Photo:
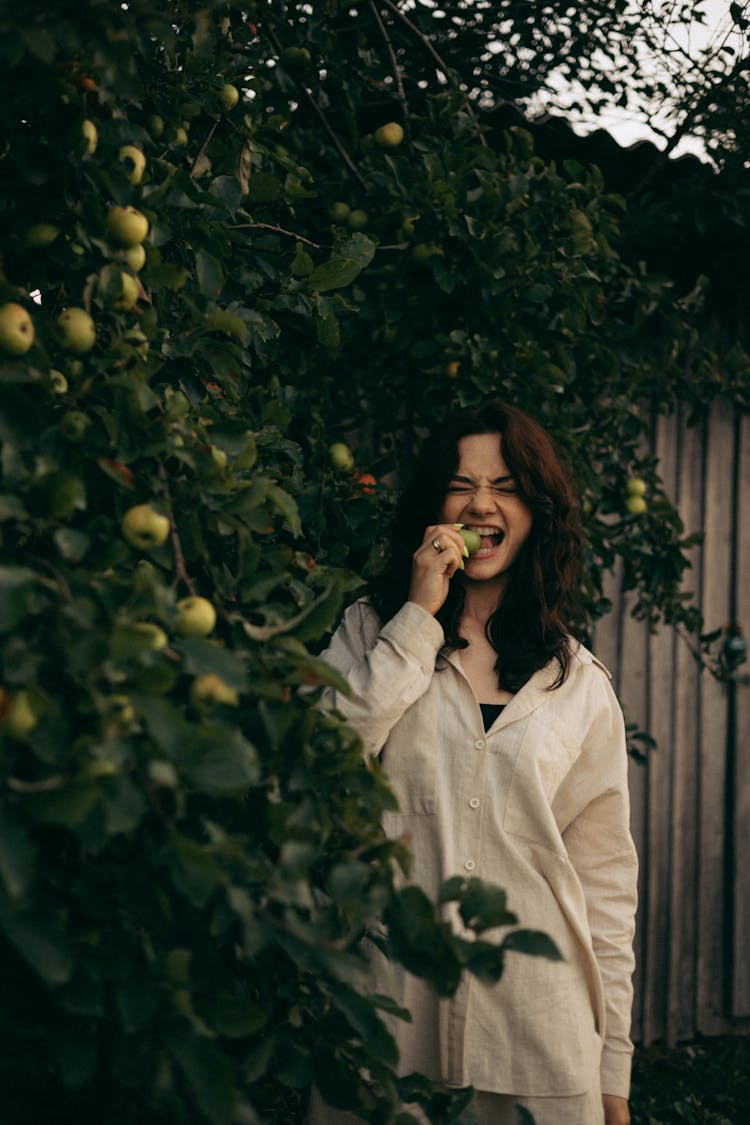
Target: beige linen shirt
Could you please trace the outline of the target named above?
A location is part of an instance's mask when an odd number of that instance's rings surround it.
[[[575,1095],[591,1089],[600,1073],[602,1092],[628,1096],[632,1045],[629,1038],[637,859],[630,832],[624,723],[606,671],[584,647],[575,645],[569,676],[561,688],[547,690],[558,674],[556,663],[534,674],[485,733],[480,709],[456,651],[443,653],[444,633],[435,618],[414,603],[406,604],[384,627],[365,598],[350,607],[322,657],[348,679],[351,697],[330,691],[330,700],[362,738],[367,756],[380,755],[399,808],[384,815],[384,829],[390,837],[410,836],[413,861],[411,879],[435,899],[440,884],[451,875],[477,877],[504,887],[520,925],[549,933],[565,958],[561,963],[517,953],[508,954],[503,978],[493,986],[466,975],[453,999],[439,1000],[422,981],[374,953],[372,990],[388,994],[411,1011],[413,1022],[389,1021],[399,1047],[401,1073],[417,1070],[446,1083],[520,1096]],[[501,938],[503,930],[482,937]]]

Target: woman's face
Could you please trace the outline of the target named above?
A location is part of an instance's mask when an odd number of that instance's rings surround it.
[[[531,510],[517,493],[515,481],[502,456],[502,439],[499,433],[468,435],[458,442],[459,462],[440,511],[440,523],[460,523],[479,532],[483,541],[480,550],[465,560],[464,578],[472,581],[499,580],[504,587],[507,573],[517,558],[531,531],[533,519]]]

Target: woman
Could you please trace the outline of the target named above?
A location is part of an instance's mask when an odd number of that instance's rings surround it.
[[[428,444],[398,513],[390,565],[371,595],[350,607],[324,656],[349,682],[351,697],[334,694],[332,701],[361,735],[367,754],[379,754],[398,801],[398,813],[387,813],[384,827],[389,836],[410,835],[413,854],[412,879],[434,898],[443,879],[458,874],[500,884],[523,926],[547,932],[564,957],[562,963],[511,953],[502,979],[492,987],[467,976],[451,1000],[440,1000],[418,979],[375,958],[373,991],[386,993],[411,1011],[413,1023],[393,1022],[403,1074],[417,1070],[449,1085],[474,1085],[480,1124],[515,1123],[515,1104],[525,1105],[540,1125],[627,1125],[631,1045],[629,1035],[637,863],[630,832],[624,726],[605,668],[569,635],[567,617],[578,584],[581,541],[575,524],[571,488],[545,431],[525,413],[504,404],[494,403],[456,415]],[[477,530],[482,547],[467,559],[459,526]],[[321,1123],[352,1119],[319,1106],[312,1117]]]

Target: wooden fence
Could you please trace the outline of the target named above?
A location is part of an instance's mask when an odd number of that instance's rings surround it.
[[[659,742],[645,766],[631,764],[632,826],[641,864],[633,1036],[644,1045],[663,1040],[670,1044],[698,1036],[750,1032],[750,684],[723,684],[699,669],[687,643],[666,627],[654,635],[629,615],[629,597],[621,595],[616,573],[608,591],[614,610],[597,625],[593,648],[612,672],[626,716]],[[687,531],[705,530],[705,542],[691,551],[692,568],[685,587],[696,592],[708,630],[736,623],[750,636],[750,422],[719,404],[699,426],[688,428],[680,415],[657,421],[652,438],[665,486],[680,511]],[[749,662],[739,672],[750,673]]]

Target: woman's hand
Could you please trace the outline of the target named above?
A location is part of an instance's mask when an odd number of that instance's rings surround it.
[[[463,568],[464,543],[457,529],[449,524],[432,525],[426,529],[423,541],[413,556],[412,573],[408,600],[421,606],[433,615],[437,613],[447,597],[450,579],[457,570]]]
[[[630,1125],[630,1117],[628,1099],[621,1097],[603,1093],[602,1098],[604,1109],[604,1117],[605,1125]]]

